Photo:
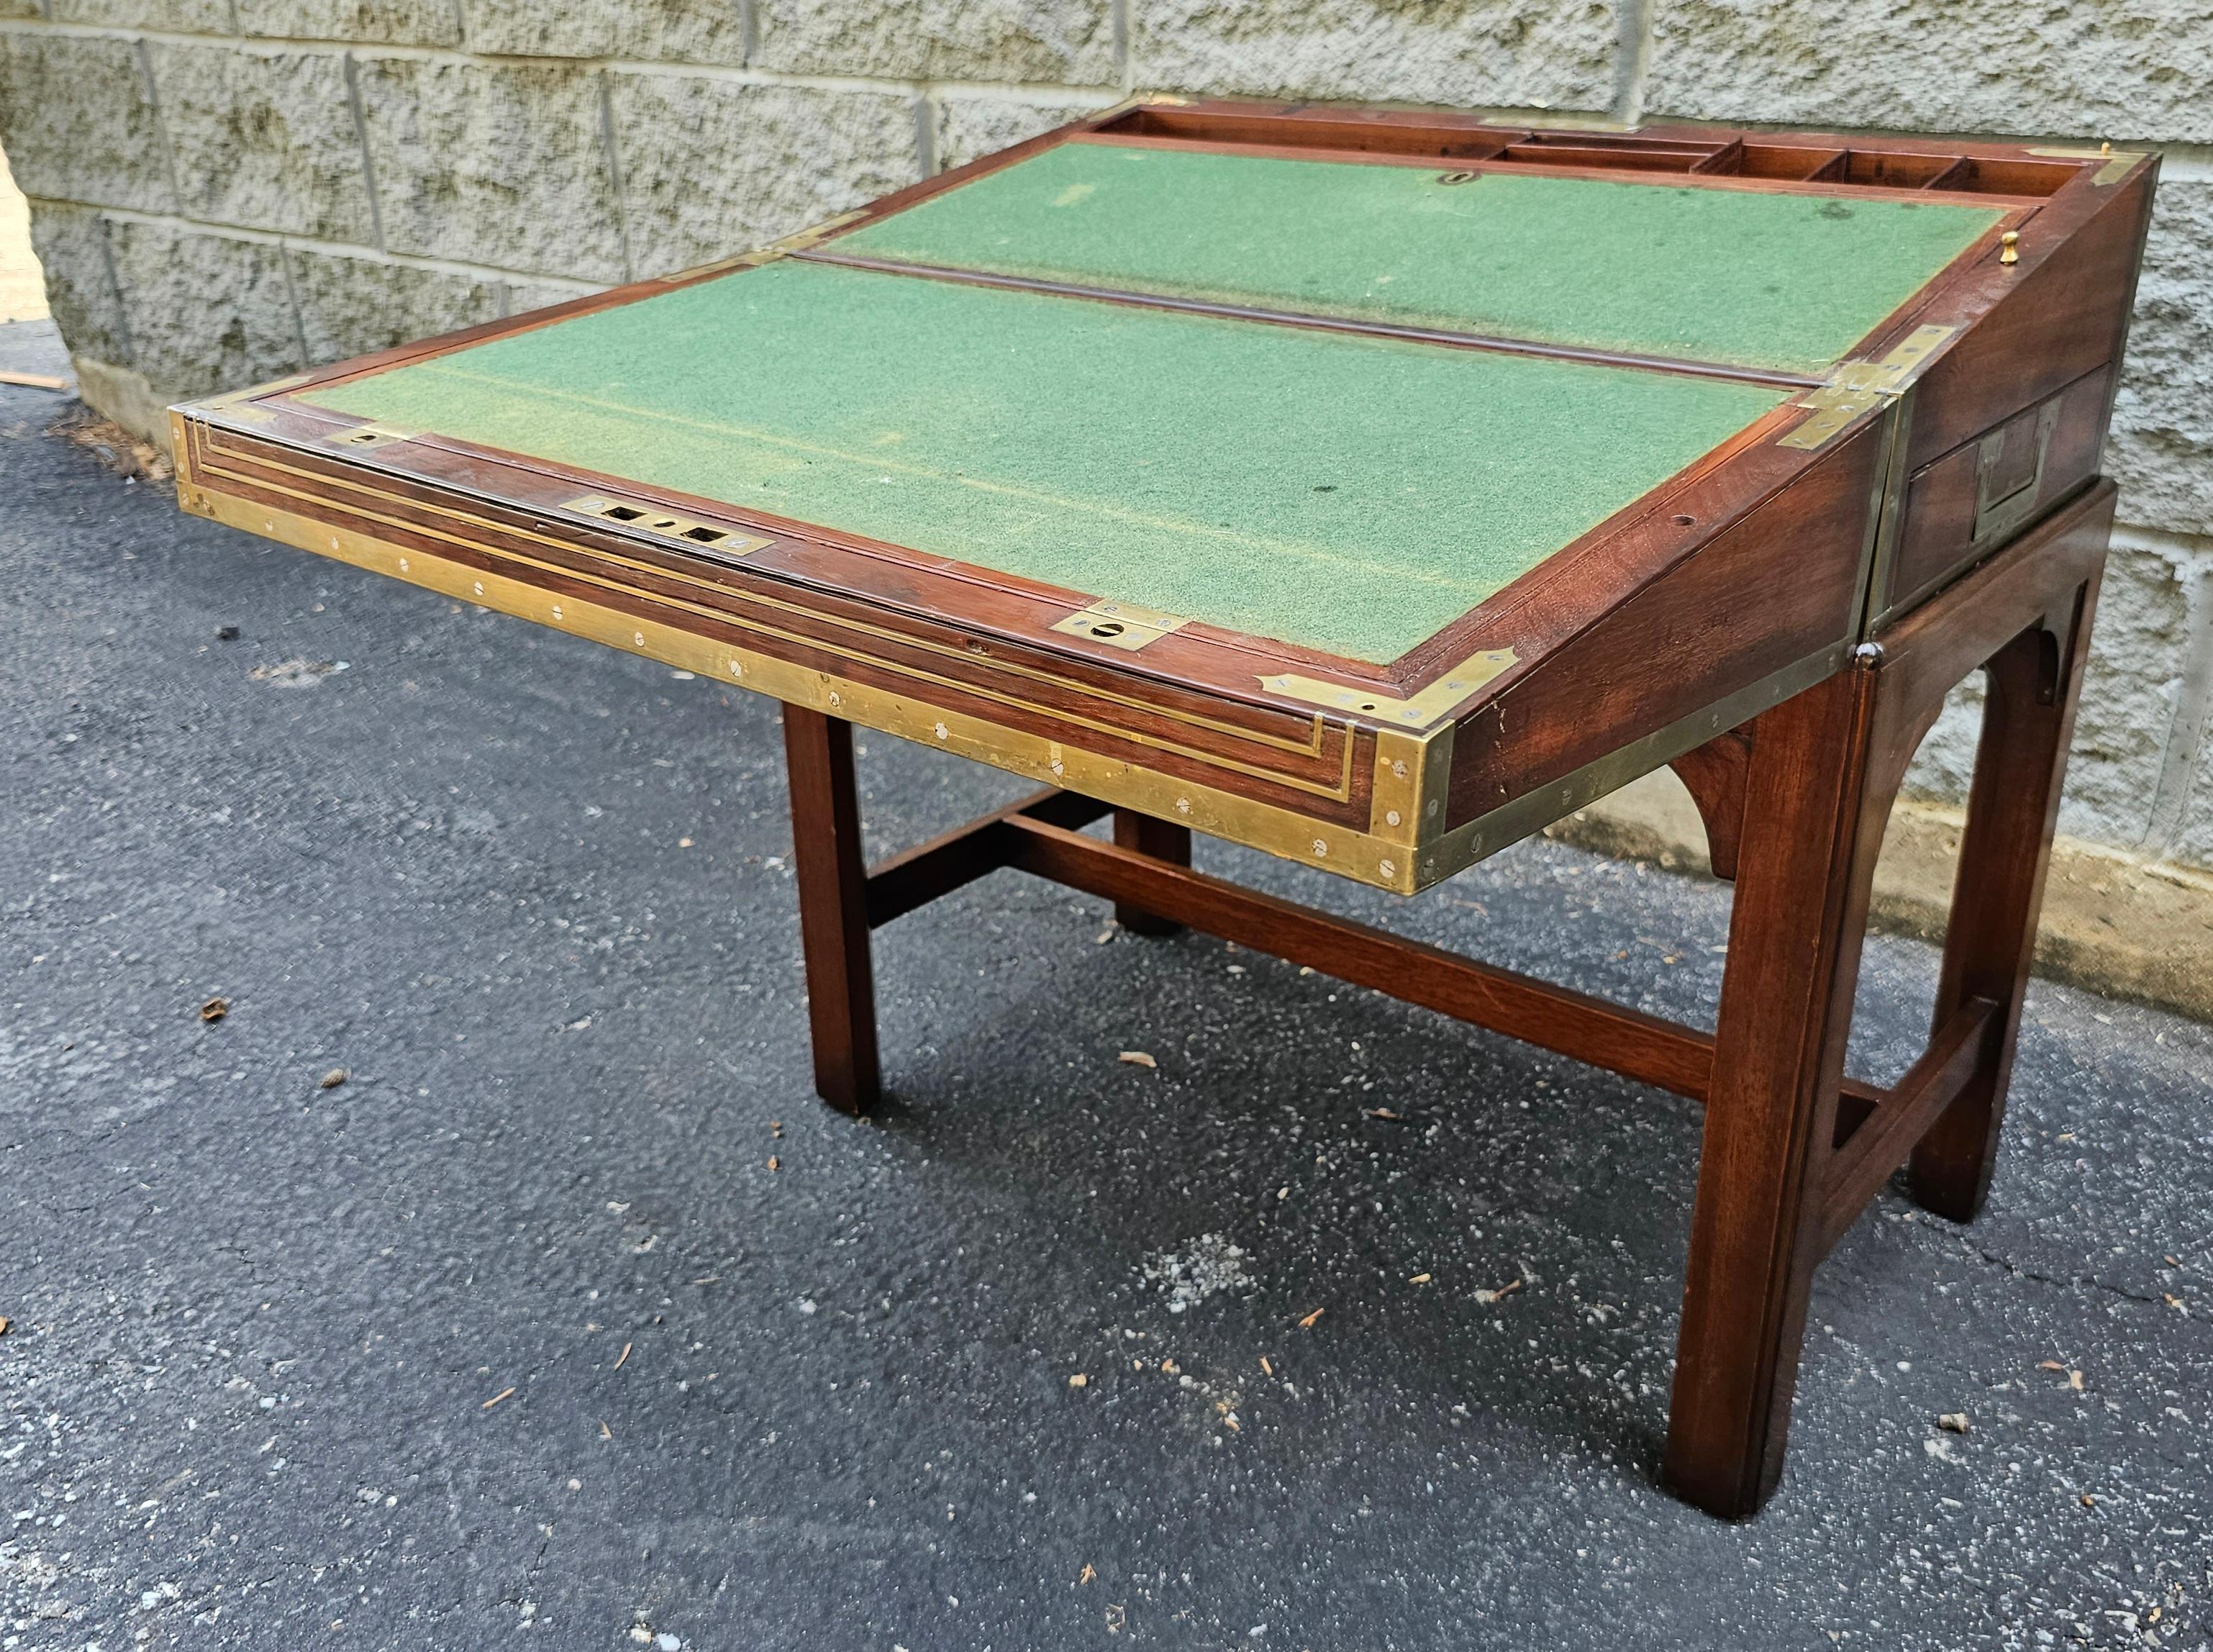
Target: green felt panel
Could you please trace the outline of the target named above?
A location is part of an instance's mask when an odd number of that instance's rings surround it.
[[[1359,659],[1387,661],[1778,404],[1778,393],[1745,385],[1339,335],[784,261],[598,312],[325,390],[308,399],[365,418],[665,486]]]
[[[1604,181],[1493,172],[1454,186],[1428,168],[1261,157],[1075,143],[1062,144],[831,241],[826,250],[1181,296],[1820,375],[2000,218],[1997,210],[1933,198],[1925,203],[1771,192],[1669,181]]]

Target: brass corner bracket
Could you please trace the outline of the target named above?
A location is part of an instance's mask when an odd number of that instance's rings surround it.
[[[1473,654],[1452,671],[1406,698],[1291,674],[1259,678],[1261,687],[1280,696],[1380,719],[1385,725],[1405,728],[1424,728],[1435,722],[1467,697],[1496,679],[1516,661],[1516,652],[1509,647]]]

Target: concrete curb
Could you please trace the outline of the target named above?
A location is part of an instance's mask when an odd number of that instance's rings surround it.
[[[2037,951],[2037,972],[2046,978],[2213,1021],[2213,874],[2141,857],[2106,845],[2061,837],[2054,842]],[[1885,931],[1937,941],[1944,932],[1965,812],[1951,807],[1905,799],[1893,810],[1876,872],[1871,912],[1873,925]],[[1546,833],[1555,839],[1695,875],[1710,875],[1703,826],[1692,803],[1672,772],[1662,769],[1555,824]]]

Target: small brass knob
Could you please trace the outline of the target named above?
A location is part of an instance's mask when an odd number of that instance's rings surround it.
[[[2019,260],[2018,241],[2020,238],[2018,231],[2009,230],[2003,233],[2001,239],[2002,248],[1999,260],[2002,265],[2009,265],[2017,264]]]

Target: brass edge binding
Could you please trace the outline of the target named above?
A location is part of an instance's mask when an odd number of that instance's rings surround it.
[[[363,472],[346,477],[317,477],[322,491],[302,493],[264,481],[288,497],[310,503],[332,504],[374,523],[411,530],[460,548],[487,552],[508,563],[577,579],[620,594],[634,590],[604,571],[579,570],[550,564],[526,552],[489,546],[470,536],[473,528],[497,526],[462,510],[421,500],[411,501],[414,509],[440,519],[436,524],[386,516],[375,506],[391,503]],[[1352,745],[1350,727],[1317,716],[1309,719],[1308,738],[1295,741],[1241,728],[1186,712],[1167,711],[1170,722],[1228,734],[1289,756],[1321,754],[1325,728],[1339,730],[1344,753],[1343,772],[1335,784],[1326,784],[1166,741],[1159,742],[1166,749],[1332,801],[1344,802],[1351,796]],[[721,587],[697,577],[603,552],[594,552],[594,560],[631,570],[643,570],[702,593],[720,594]],[[180,485],[180,497],[186,509],[206,515],[209,498],[223,497],[220,485],[207,479],[224,475],[218,466],[208,466],[208,476],[194,469],[192,489]],[[685,594],[655,598],[664,607],[686,611],[715,623],[731,624],[731,616]],[[966,650],[901,633],[896,640],[930,655],[965,657]],[[564,542],[509,523],[499,531],[528,544],[574,549]],[[1109,690],[1094,694],[1103,701],[1161,714],[1159,705],[1137,702]],[[1027,710],[1037,708],[1003,692],[995,692],[970,684],[967,690]],[[779,612],[809,612],[757,590],[752,600]],[[265,454],[257,460],[265,468],[299,478],[303,473]],[[251,531],[254,502],[234,497],[229,500],[243,515],[240,524]],[[847,627],[875,638],[892,635],[867,622],[848,619]],[[800,641],[796,634],[753,620],[748,628]],[[1046,675],[1022,666],[1008,668],[1027,682]],[[947,680],[922,671],[919,680],[943,686]],[[384,545],[373,528],[351,530]],[[218,427],[195,424],[191,430],[214,434]],[[407,573],[407,554],[399,552],[400,573]],[[362,498],[336,499],[332,489]],[[304,545],[303,548],[322,552],[322,545]]]
[[[1568,775],[1522,795],[1422,844],[1415,887],[1425,887],[1519,841],[1835,674],[1854,644],[1842,640],[1642,739],[1598,759]]]
[[[264,421],[273,417],[272,410],[256,405],[261,399],[306,384],[310,375],[302,372],[232,392],[176,405],[169,409],[173,420],[183,414],[222,414],[238,421]]]
[[[1890,594],[1909,479],[1907,461],[1915,389],[1910,385],[1888,405],[1870,491],[1868,533],[1862,548],[1858,592],[1856,600],[1851,634],[1863,639],[1890,617],[1896,606]]]
[[[485,607],[1001,768],[1343,875],[1352,881],[1405,894],[1416,891],[1416,857],[1408,844],[1153,771],[667,624],[433,556],[412,554],[357,532],[211,491],[195,472],[183,494],[186,509],[213,520]]]
[[[1820,448],[1866,411],[1899,394],[1936,350],[1959,331],[1957,326],[1930,325],[1919,326],[1879,360],[1842,363],[1826,384],[1801,399],[1795,405],[1814,413],[1777,440],[1776,445],[1808,450]]]
[[[1387,726],[1408,728],[1427,728],[1468,696],[1491,682],[1516,661],[1515,650],[1507,647],[1473,654],[1446,675],[1404,699],[1375,691],[1291,674],[1259,678],[1262,688],[1283,697],[1386,720]]]
[[[2055,147],[2030,148],[2027,153],[2040,157],[2079,160],[2100,160],[2106,162],[2090,179],[2094,186],[2108,186],[2117,181],[2145,156],[2143,152],[2117,151],[2107,142],[2096,149]]]

